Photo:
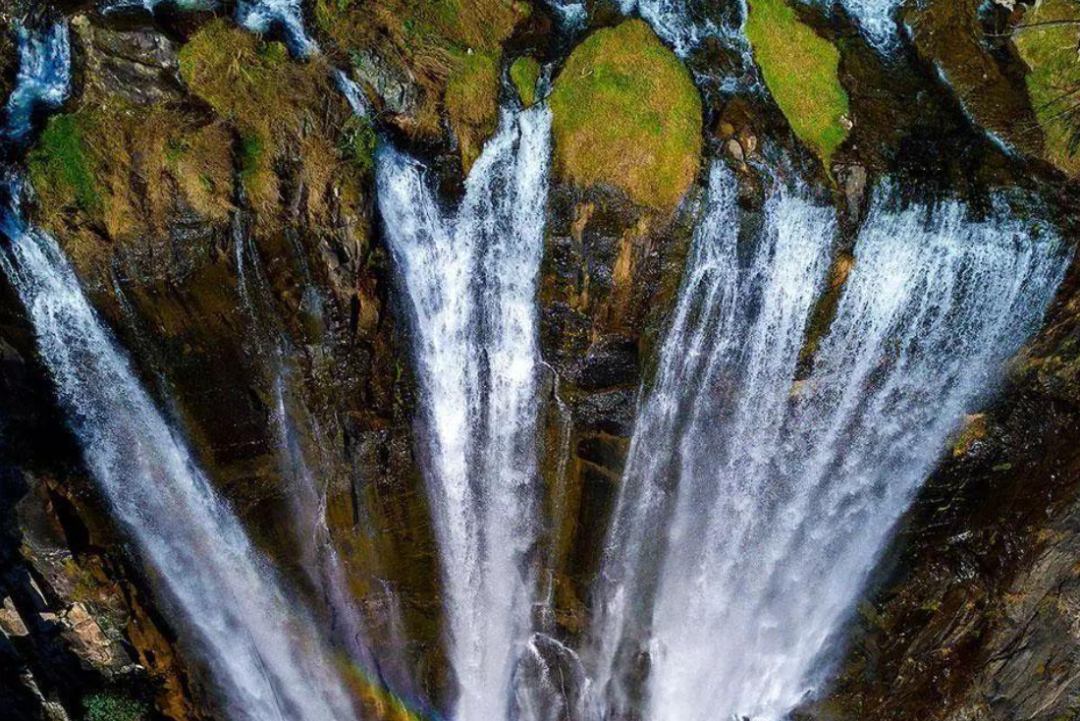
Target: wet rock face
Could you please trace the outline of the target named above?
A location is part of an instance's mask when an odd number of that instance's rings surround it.
[[[411,640],[408,663],[420,669],[420,685],[442,683],[433,543],[411,444],[412,389],[389,300],[389,258],[370,236],[370,170],[345,139],[350,113],[323,64],[294,64],[277,45],[219,25],[211,29],[232,38],[231,46],[204,42],[182,69],[183,45],[148,25],[103,23],[97,16],[74,17],[76,92],[63,115],[53,117],[29,162],[39,196],[36,217],[61,242],[94,306],[118,337],[150,392],[180,423],[197,459],[240,515],[252,537],[301,589],[305,586],[303,540],[281,530],[298,528],[293,497],[299,473],[310,472],[327,492],[325,517],[354,596],[376,630],[375,646],[402,632]],[[149,603],[140,570],[130,571],[111,531],[90,480],[81,474],[67,514],[94,532],[86,560],[75,554],[73,569],[89,568],[115,594],[87,606],[69,585],[57,584],[55,617],[66,648],[106,669],[115,665],[100,634],[133,650],[152,686],[100,672],[102,681],[72,683],[61,699],[77,714],[89,694],[111,690],[152,701],[172,718],[185,719],[204,703],[203,687],[176,671],[175,629],[152,632],[132,621],[104,620],[93,609],[106,606],[124,619],[145,619]],[[198,72],[217,63],[211,49],[230,54],[230,69],[249,61],[250,87]],[[72,558],[71,541],[61,537],[22,563],[45,575],[57,559]],[[305,455],[301,461],[283,458],[281,402]],[[33,475],[40,460],[29,459],[14,466]],[[79,169],[81,186],[66,184],[72,167]],[[16,332],[33,359],[27,328]],[[21,312],[13,297],[3,307],[17,317]],[[277,97],[266,90],[284,84],[289,94]],[[52,474],[43,470],[40,486],[52,488]],[[32,487],[18,497],[30,504]],[[405,629],[391,626],[397,613]],[[56,153],[75,144],[76,154]]]
[[[980,21],[978,3],[968,0],[957,2],[932,2],[910,9],[905,16],[913,42],[919,54],[939,75],[942,82],[950,87],[957,101],[979,126],[1032,157],[1039,157],[1042,152],[1042,138],[1026,92],[1013,75],[1018,71],[987,50],[993,41]]]
[[[674,216],[633,204],[617,190],[583,192],[571,184],[556,184],[552,189],[545,254],[540,276],[541,351],[550,368],[544,442],[544,473],[551,508],[560,509],[549,542],[555,556],[556,586],[554,617],[561,633],[573,636],[584,631],[588,593],[597,570],[606,527],[633,431],[641,384],[651,377],[650,363],[674,299],[691,234],[693,202]]]
[[[6,718],[25,720],[82,718],[86,703],[105,693],[145,713],[154,704],[176,721],[202,718],[193,705],[188,667],[178,659],[173,631],[157,614],[144,593],[139,569],[128,557],[91,480],[82,468],[78,450],[55,403],[47,376],[34,359],[30,331],[5,280],[0,291],[0,390],[4,395],[3,427],[0,431],[0,585],[0,701]]]

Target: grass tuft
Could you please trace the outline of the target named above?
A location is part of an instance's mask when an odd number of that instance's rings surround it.
[[[552,109],[556,170],[565,178],[585,188],[603,183],[622,189],[636,204],[668,211],[677,205],[698,173],[702,146],[702,104],[698,93],[681,61],[661,43],[647,24],[639,20],[629,20],[612,29],[597,30],[574,50],[555,82],[549,101]]]
[[[841,119],[849,113],[849,98],[839,80],[838,71],[840,55],[834,44],[816,34],[812,28],[798,20],[794,12],[784,0],[750,0],[745,29],[766,84],[796,135],[817,153],[828,172],[832,155],[847,137],[848,131]]]

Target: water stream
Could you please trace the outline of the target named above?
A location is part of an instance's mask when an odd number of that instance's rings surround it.
[[[820,343],[810,376],[796,383],[795,374],[815,296],[820,288],[833,232],[831,214],[783,193],[769,202],[764,237],[748,252],[736,236],[732,183],[725,170],[712,171],[709,207],[699,231],[654,388],[641,410],[605,563],[595,635],[599,707],[621,712],[640,704],[651,721],[742,718],[777,721],[813,692],[829,665],[829,654],[893,526],[933,467],[964,416],[994,387],[1002,365],[1037,327],[1068,263],[1054,242],[1004,213],[983,221],[970,220],[959,202],[893,211],[883,199],[876,202],[855,247],[855,263],[830,327]],[[647,681],[642,682],[641,662],[648,657]]]
[[[465,195],[456,213],[444,213],[420,163],[385,144],[377,158],[378,200],[412,325],[414,361],[423,397],[420,422],[426,478],[442,564],[451,663],[457,678],[458,696],[452,716],[459,721],[497,721],[508,717],[514,668],[528,641],[536,575],[528,558],[537,540],[538,475],[534,444],[538,410],[537,379],[539,358],[535,293],[543,242],[551,116],[545,105],[520,112],[504,108],[498,133],[488,142],[467,179]]]
[[[130,535],[163,604],[174,611],[175,623],[185,629],[185,644],[198,652],[232,719],[292,721],[344,720],[354,718],[353,706],[318,632],[303,606],[287,594],[272,567],[251,544],[234,514],[201,472],[180,435],[166,421],[137,378],[131,364],[88,303],[70,266],[52,236],[26,222],[22,205],[26,188],[19,174],[10,169],[4,173],[0,228],[3,238],[0,265],[22,300],[36,335],[40,356],[52,375],[58,395],[83,450],[85,461],[118,522]],[[20,88],[14,95],[20,107],[9,108],[4,140],[22,141],[30,131],[29,120],[37,109],[55,108],[67,92],[69,73],[66,29],[25,30],[21,36]]]

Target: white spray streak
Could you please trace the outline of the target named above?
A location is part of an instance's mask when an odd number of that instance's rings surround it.
[[[494,721],[508,717],[514,667],[527,642],[535,576],[527,558],[537,540],[538,471],[535,450],[538,348],[535,294],[543,241],[551,120],[546,105],[518,113],[504,110],[501,125],[470,173],[461,207],[453,217],[444,217],[418,163],[389,147],[380,149],[377,169],[379,206],[412,315],[414,354],[423,397],[422,426],[426,435],[428,466],[426,474],[443,569],[452,662],[459,690],[454,717],[460,721]]]

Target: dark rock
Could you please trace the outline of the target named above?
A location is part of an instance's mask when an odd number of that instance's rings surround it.
[[[639,369],[636,339],[617,334],[603,337],[592,343],[577,367],[575,381],[579,388],[589,391],[620,385],[633,385],[639,380]]]

